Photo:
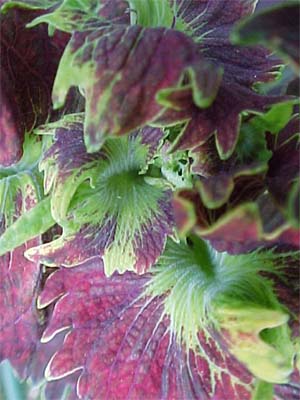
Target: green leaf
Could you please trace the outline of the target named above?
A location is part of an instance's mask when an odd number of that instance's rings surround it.
[[[288,201],[287,216],[290,222],[293,227],[299,229],[300,223],[299,209],[300,187],[300,178],[298,177],[293,183],[288,197]]]
[[[20,1],[9,0],[4,3],[1,9],[1,12],[5,13],[11,8],[17,7],[35,10],[46,9],[48,9],[57,5],[62,1],[60,0],[55,1],[49,0],[18,0]]]
[[[169,240],[165,251],[153,271],[154,275],[147,289],[147,293],[151,296],[159,296],[168,293],[164,303],[165,311],[171,321],[171,329],[181,344],[182,340],[188,348],[202,352],[199,348],[198,335],[203,330],[208,334],[212,328],[217,330],[224,338],[231,353],[240,361],[256,376],[269,382],[285,383],[293,369],[293,360],[295,352],[287,323],[289,316],[278,300],[273,290],[271,281],[262,276],[260,272],[266,272],[278,274],[279,265],[284,266],[286,257],[290,257],[292,253],[282,254],[259,250],[248,254],[232,255],[217,252],[207,243],[197,237],[193,236],[188,239],[188,245],[183,242],[178,244]]]
[[[0,364],[0,395],[1,399],[6,400],[11,400],[9,399],[18,400],[25,400],[27,396],[27,385],[24,383],[20,383],[17,377],[15,372],[7,360]]]
[[[252,397],[251,400],[273,400],[273,396],[274,392],[273,388],[273,384],[269,383],[264,381],[258,380]]]
[[[272,133],[275,134],[279,133],[287,124],[291,118],[293,114],[294,104],[295,106],[295,101],[287,101],[289,102],[279,103],[274,105],[267,113],[259,115],[255,118],[253,123],[255,127],[259,129],[263,129]]]
[[[272,156],[272,152],[268,149],[265,134],[267,131],[277,135],[287,124],[293,116],[293,111],[295,102],[294,100],[276,104],[268,111],[266,113],[262,113],[252,118],[247,122],[242,123],[240,134],[235,152],[240,162],[252,162],[257,161],[263,163],[267,163]]]
[[[255,117],[247,123],[242,124],[238,141],[235,151],[238,159],[241,163],[258,162],[266,164],[271,157],[273,153],[267,148],[267,144],[265,134],[265,126]]]
[[[70,33],[74,31],[78,31],[87,29],[87,23],[93,23],[104,20],[99,16],[99,12],[102,6],[101,1],[83,0],[64,0],[62,4],[52,12],[41,16],[34,19],[31,23],[26,26],[33,27],[41,23],[45,23],[49,24],[51,28],[58,29]]]
[[[149,0],[145,1],[137,0],[128,0],[130,11],[131,25],[137,24],[146,27],[162,27],[173,28],[179,30],[185,31],[186,33],[190,30],[184,20],[178,16],[178,7],[177,1],[174,1],[173,4],[169,1],[165,1]]]
[[[30,205],[42,198],[42,180],[41,176],[38,172],[37,167],[42,149],[42,143],[33,135],[26,135],[23,147],[23,155],[20,161],[12,166],[4,168],[0,168],[0,219],[4,220],[6,228],[12,224],[15,220],[15,215],[22,213],[31,208]],[[19,207],[19,213],[15,210]]]
[[[46,232],[49,228],[55,224],[55,222],[51,215],[50,200],[50,196],[41,201],[34,207],[28,211],[22,214],[13,224],[8,227],[0,238],[0,256],[1,256],[26,242],[35,237]]]

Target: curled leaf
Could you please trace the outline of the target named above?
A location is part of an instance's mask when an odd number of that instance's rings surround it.
[[[212,65],[209,68],[207,63],[199,53],[197,48],[191,39],[182,33],[174,30],[162,28],[143,28],[139,26],[121,27],[102,26],[92,31],[75,32],[62,57],[53,90],[53,100],[56,107],[63,106],[68,89],[74,85],[79,86],[86,96],[85,141],[88,151],[97,151],[102,146],[105,135],[122,135],[146,124],[153,122],[165,112],[166,108],[170,107],[170,101],[165,100],[167,96],[176,94],[184,88],[186,97],[195,102],[198,107],[208,107],[213,101],[216,95],[220,81],[220,71]],[[174,59],[173,48],[176,48],[176,58]],[[184,80],[188,80],[186,84],[182,84]]]
[[[299,44],[299,13],[300,9],[298,1],[289,0],[284,2],[276,7],[264,10],[247,19],[237,26],[232,36],[235,43],[238,43],[246,45],[260,44],[277,51],[284,57],[291,61],[297,70],[299,70],[300,57]]]
[[[111,275],[115,269],[119,271],[134,270],[141,273],[150,268],[164,249],[166,238],[173,233],[173,219],[170,191],[162,187],[157,187],[148,183],[145,175],[140,174],[155,151],[163,135],[162,129],[146,127],[128,137],[107,140],[101,151],[93,154],[87,153],[83,141],[83,126],[77,116],[68,116],[65,120],[46,128],[55,133],[54,142],[45,154],[40,166],[45,172],[45,188],[47,192],[51,191],[51,206],[53,218],[63,227],[63,233],[58,239],[27,251],[26,255],[31,259],[39,260],[47,265],[54,266],[64,265],[73,266],[95,257],[103,257],[106,274]]]
[[[78,370],[80,374],[77,386],[79,398],[111,398],[124,399],[148,397],[155,399],[165,398],[186,399],[218,399],[230,394],[232,399],[250,399],[252,378],[235,359],[225,354],[214,340],[207,341],[204,336],[198,338],[205,352],[202,356],[191,351],[187,352],[184,346],[177,342],[170,332],[170,321],[164,313],[163,297],[150,298],[144,295],[145,285],[149,281],[150,275],[141,276],[128,272],[121,276],[116,273],[109,278],[104,275],[102,262],[90,262],[84,265],[70,269],[61,269],[53,273],[48,279],[39,300],[40,308],[56,301],[53,317],[43,337],[43,341],[50,341],[61,329],[68,332],[64,343],[52,358],[46,370],[48,380],[58,380]]]

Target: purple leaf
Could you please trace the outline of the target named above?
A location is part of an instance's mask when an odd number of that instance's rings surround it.
[[[253,45],[260,44],[277,51],[281,55],[289,61],[292,62],[296,70],[299,71],[300,58],[299,27],[299,15],[300,9],[299,2],[294,0],[288,1],[279,4],[273,8],[267,9],[243,21],[234,31],[233,38],[235,42],[248,45]]]
[[[223,78],[217,98],[210,108],[202,110],[192,106],[188,109],[177,113],[177,118],[183,121],[190,119],[175,148],[186,149],[192,149],[204,143],[210,136],[215,135],[218,150],[221,157],[225,159],[231,155],[237,142],[240,124],[240,113],[245,110],[262,111],[271,104],[280,101],[280,97],[264,96],[260,95],[252,89],[253,84],[260,82],[265,82],[273,79],[275,68],[278,63],[262,48],[245,48],[230,44],[229,34],[233,26],[238,20],[252,12],[256,2],[252,0],[248,1],[232,0],[228,2],[224,0],[205,0],[201,1],[181,2],[178,14],[185,22],[192,31],[192,35],[195,39],[206,60],[223,69]],[[163,115],[160,121],[162,123],[170,122],[176,118],[176,111],[173,110]]]
[[[41,133],[55,133],[53,144],[45,153],[40,165],[45,172],[45,189],[47,193],[52,189],[51,201],[52,215],[63,228],[63,233],[57,240],[29,250],[25,253],[31,260],[37,260],[51,266],[73,266],[95,257],[104,257],[105,270],[108,275],[112,274],[116,267],[121,273],[127,269],[142,273],[151,267],[163,251],[167,237],[173,233],[174,226],[170,191],[148,184],[145,175],[139,174],[154,155],[163,136],[162,129],[145,127],[127,137],[107,140],[101,151],[93,154],[87,153],[83,141],[83,128],[80,115],[73,115],[53,124],[44,127]]]
[[[10,165],[19,160],[22,154],[22,146],[25,132],[29,131],[46,120],[51,110],[51,92],[59,60],[68,37],[57,34],[50,40],[45,25],[32,29],[28,29],[24,26],[39,14],[35,11],[19,10],[9,10],[5,15],[1,15],[1,100],[2,106],[0,115],[1,137],[0,165]]]
[[[245,195],[253,194],[254,198],[249,197],[247,202],[247,196],[241,199],[235,203],[235,198],[241,191],[236,187],[237,192],[233,192],[227,204],[217,209],[211,210],[206,207],[198,191],[194,190],[188,191],[187,190],[179,192],[173,203],[176,224],[180,231],[184,231],[187,225],[190,230],[194,231],[202,237],[208,239],[214,247],[220,251],[226,251],[232,254],[237,254],[253,250],[258,247],[284,244],[292,246],[294,248],[298,248],[300,235],[299,230],[292,227],[286,220],[270,196],[265,194],[261,194],[256,198],[254,193],[250,190],[245,190]]]
[[[174,107],[169,95],[182,91],[182,85],[185,91],[185,96],[191,103],[195,102],[198,107],[208,107],[214,99],[219,86],[221,76],[219,69],[208,65],[199,52],[197,46],[189,37],[178,31],[162,28],[143,28],[138,26],[124,27],[100,27],[92,31],[80,32],[75,32],[63,55],[55,82],[53,93],[53,100],[57,107],[62,106],[70,86],[77,85],[83,89],[86,99],[85,141],[88,151],[97,151],[103,143],[106,134],[122,135],[151,122],[155,122],[165,111],[169,107]]]
[[[79,398],[108,398],[125,399],[145,397],[155,399],[165,398],[186,399],[209,399],[219,400],[229,395],[231,399],[249,399],[252,378],[234,358],[223,352],[213,340],[207,341],[204,336],[199,335],[199,340],[208,358],[197,356],[191,351],[187,354],[183,346],[177,343],[174,337],[170,336],[168,318],[163,316],[163,297],[149,298],[142,296],[144,285],[149,281],[150,275],[140,276],[127,272],[121,276],[116,273],[109,278],[105,276],[102,263],[89,262],[82,266],[68,270],[63,268],[55,272],[47,279],[45,288],[40,297],[38,306],[43,307],[56,300],[53,317],[43,336],[43,341],[48,341],[61,330],[68,330],[65,341],[51,360],[47,370],[48,380],[56,380],[79,370],[78,392]],[[213,373],[207,359],[211,359],[216,368]]]
[[[281,209],[285,212],[287,216],[296,227],[299,222],[299,170],[300,166],[299,149],[299,137],[300,133],[299,122],[299,116],[295,115],[283,130],[279,133],[273,146],[273,155],[269,162],[269,170],[267,176],[267,185],[269,191]]]
[[[24,251],[29,247],[38,245],[41,239],[37,238],[0,257],[0,314],[1,312],[0,337],[1,344],[0,351],[0,360],[8,359],[21,377],[26,378],[29,366],[41,334],[43,313],[39,314],[35,307],[37,292],[41,277],[40,272],[40,264],[37,262],[31,262],[24,258]],[[38,201],[33,187],[27,185],[27,193],[22,192],[21,187],[15,192],[8,189],[8,196],[3,198],[3,209],[6,205],[7,210],[7,214],[0,214],[0,234],[2,234],[8,224],[11,223],[11,220],[32,207]],[[12,196],[13,204],[9,205],[9,197]]]

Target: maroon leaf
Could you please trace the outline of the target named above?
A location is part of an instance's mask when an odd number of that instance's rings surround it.
[[[197,46],[190,38],[181,32],[163,28],[143,28],[139,26],[123,27],[101,27],[92,31],[74,33],[61,61],[54,87],[53,95],[54,103],[58,106],[63,105],[67,93],[71,85],[77,85],[84,89],[86,100],[85,142],[89,151],[96,151],[101,147],[105,134],[122,135],[148,123],[153,122],[169,107],[175,107],[169,95],[182,91],[183,85],[185,97],[196,103],[198,107],[208,107],[212,102],[218,89],[220,81],[220,71],[207,63],[199,53]]]
[[[0,360],[8,359],[14,367],[23,378],[27,376],[31,361],[41,334],[41,330],[43,322],[43,313],[39,313],[36,309],[36,298],[41,277],[39,263],[28,261],[23,255],[26,248],[40,244],[39,238],[32,240],[24,245],[5,255],[0,258],[0,311],[1,315],[0,336],[1,345],[0,350]],[[14,215],[17,216],[22,212],[23,205],[29,209],[35,204],[37,200],[34,193],[30,193],[22,199],[22,194],[20,190],[15,199],[15,208]],[[7,221],[4,215],[0,215],[1,228],[0,233],[2,234],[5,229]]]
[[[100,10],[99,15],[109,21],[113,21],[114,23],[127,24],[129,25],[130,21],[130,17],[129,8],[128,2],[125,0],[105,0],[103,1],[102,2],[102,6]]]
[[[167,237],[173,233],[174,225],[171,203],[171,191],[148,184],[145,175],[140,173],[154,155],[163,136],[162,129],[145,127],[127,137],[107,140],[101,151],[93,154],[87,153],[83,140],[82,116],[72,115],[62,120],[44,127],[40,132],[54,133],[54,142],[45,153],[39,167],[45,171],[45,189],[47,193],[52,189],[51,204],[53,218],[63,227],[63,233],[58,239],[27,251],[26,256],[50,266],[73,266],[95,257],[103,257],[106,273],[111,275],[116,266],[121,273],[127,269],[142,273],[153,265],[164,249]]]
[[[214,247],[220,251],[226,251],[232,254],[236,254],[253,250],[261,246],[267,246],[283,244],[289,245],[298,249],[300,236],[299,230],[291,227],[269,195],[261,194],[256,198],[257,193],[246,190],[244,199],[242,196],[235,204],[236,192],[240,192],[237,187],[229,199],[228,203],[222,207],[212,210],[206,207],[200,195],[196,190],[192,191],[182,191],[177,194],[177,197],[173,203],[175,216],[175,220],[179,229],[185,229],[186,226],[198,233],[202,237],[208,239]],[[181,215],[187,215],[191,216],[187,220],[183,220]]]
[[[78,374],[73,374],[72,376],[68,376],[58,381],[54,381],[50,382],[46,381],[44,376],[46,367],[54,353],[62,344],[66,334],[62,333],[56,336],[55,339],[48,343],[42,343],[39,341],[36,345],[35,352],[31,358],[30,369],[28,372],[29,381],[31,386],[39,387],[46,400],[55,400],[59,399],[70,400],[77,400],[78,398],[76,391],[76,383],[78,378]],[[49,307],[49,309],[45,310],[47,315],[51,315],[52,307]]]
[[[240,128],[241,118],[240,113],[245,110],[256,111],[262,111],[269,105],[276,103],[281,100],[279,97],[265,96],[260,95],[248,89],[233,83],[227,86],[224,83],[221,87],[215,101],[209,109],[202,111],[195,108],[191,109],[190,113],[191,119],[183,131],[174,148],[183,150],[186,149],[193,149],[204,143],[214,134],[216,135],[216,142],[218,151],[222,159],[228,158],[232,153],[236,145]],[[167,115],[162,117],[170,121],[169,116]],[[174,114],[171,118],[175,118]]]
[[[191,350],[188,355],[183,347],[176,343],[175,338],[170,335],[168,318],[163,316],[163,297],[150,298],[141,295],[145,285],[149,280],[149,275],[140,276],[127,272],[121,276],[116,273],[109,278],[104,275],[102,262],[89,262],[82,266],[71,269],[61,269],[53,273],[47,280],[45,288],[39,299],[39,305],[43,307],[56,300],[53,317],[43,336],[43,341],[48,341],[61,330],[68,330],[64,343],[51,360],[47,370],[47,378],[54,381],[79,370],[78,392],[79,398],[108,398],[123,399],[149,397],[153,399],[167,398],[182,399],[222,399],[229,395],[231,399],[250,399],[249,384],[252,380],[249,374],[230,356],[222,351],[213,340],[208,341],[204,336],[199,335],[199,340],[208,357],[215,366],[214,373],[205,357],[196,356]]]
[[[46,121],[51,109],[51,92],[59,60],[68,38],[58,34],[49,39],[46,25],[32,29],[28,29],[24,26],[39,14],[35,11],[19,10],[9,10],[5,15],[1,15],[1,102],[2,106],[0,115],[1,137],[1,143],[0,164],[7,166],[19,160],[22,154],[22,147],[25,131],[30,132],[35,126]]]
[[[222,0],[206,0],[202,1],[181,2],[178,14],[186,22],[206,59],[224,70],[223,78],[217,98],[210,108],[206,110],[200,110],[191,106],[188,111],[177,113],[177,118],[186,121],[187,117],[191,118],[177,144],[175,148],[190,149],[202,144],[215,133],[217,145],[221,158],[229,158],[236,144],[238,136],[240,123],[240,113],[245,110],[261,111],[270,104],[278,102],[280,98],[269,96],[262,96],[252,90],[253,83],[264,82],[271,80],[277,62],[271,59],[268,53],[261,48],[245,48],[232,45],[229,40],[229,34],[234,24],[240,19],[253,11],[256,2],[252,0],[248,1],[233,0],[229,2]],[[176,116],[176,112],[173,110],[167,114],[163,115],[160,122],[164,123],[171,122]]]
[[[261,44],[273,50],[277,51],[284,57],[293,63],[296,69],[299,70],[300,59],[299,26],[299,15],[300,9],[298,1],[290,0],[282,3],[273,8],[265,10],[247,19],[237,27],[234,37],[235,41],[246,45]]]
[[[300,132],[299,121],[299,117],[297,114],[278,135],[276,142],[273,146],[273,155],[269,162],[269,170],[267,176],[267,185],[269,191],[277,203],[290,219],[295,221],[295,226],[299,221],[299,181],[297,181],[299,174],[300,163],[299,152],[299,138]]]

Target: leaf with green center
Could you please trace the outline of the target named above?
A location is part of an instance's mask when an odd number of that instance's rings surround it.
[[[138,0],[128,0],[131,14],[131,25],[137,24],[146,27],[165,27],[180,30],[187,33],[189,29],[187,25],[185,25],[184,21],[178,17],[178,5],[175,0],[172,5],[170,1],[166,1],[148,0],[147,2]]]
[[[115,273],[108,279],[105,275],[101,261],[95,261],[70,269],[62,268],[51,275],[47,280],[38,302],[40,307],[56,302],[53,316],[43,336],[43,341],[49,341],[60,331],[64,330],[68,332],[63,344],[53,356],[46,370],[48,380],[58,380],[76,371],[80,373],[77,388],[79,398],[112,398],[125,400],[142,398],[161,399],[222,399],[229,395],[232,400],[250,400],[253,379],[243,366],[221,348],[221,344],[212,339],[208,341],[205,337],[198,337],[205,352],[205,357],[196,354],[191,350],[187,351],[183,343],[178,343],[170,330],[170,320],[165,314],[163,302],[167,295],[152,298],[145,295],[145,284],[149,284],[151,277],[148,273],[141,276],[128,272],[122,275]]]
[[[191,39],[182,33],[174,30],[162,28],[143,28],[139,26],[128,27],[124,26],[101,26],[91,31],[75,32],[65,51],[60,63],[53,90],[53,101],[56,107],[61,107],[64,103],[66,95],[70,87],[75,85],[81,88],[86,98],[85,135],[85,141],[88,151],[97,151],[103,143],[106,135],[122,135],[148,123],[153,122],[170,106],[170,101],[166,102],[165,98],[167,89],[174,93],[182,90],[183,80],[188,81],[184,86],[186,96],[199,107],[208,107],[214,100],[220,83],[221,75],[220,70],[207,63],[199,53],[197,48]],[[174,48],[176,52],[174,59]]]
[[[46,132],[55,131],[54,142],[45,154],[40,166],[45,172],[45,188],[48,193],[52,187],[51,200],[52,215],[63,228],[63,235],[56,240],[25,252],[29,258],[42,261],[47,265],[76,265],[94,257],[103,257],[106,274],[111,275],[116,268],[121,272],[132,270],[142,273],[154,263],[164,249],[166,238],[173,233],[173,221],[170,191],[148,184],[145,176],[139,173],[147,164],[149,156],[152,157],[163,136],[163,130],[146,127],[128,137],[107,140],[100,153],[87,154],[83,141],[83,125],[75,114],[45,128]]]
[[[152,274],[139,275],[129,272],[120,275],[116,272],[109,278],[104,274],[103,262],[94,260],[71,269],[61,268],[48,277],[38,302],[39,308],[55,303],[53,315],[42,339],[46,343],[61,331],[67,332],[64,342],[50,360],[46,373],[48,380],[58,380],[77,371],[80,375],[77,386],[79,398],[113,398],[126,400],[151,396],[151,399],[171,398],[176,399],[218,399],[249,400],[254,388],[254,379],[229,351],[227,337],[228,332],[236,332],[238,323],[241,331],[251,326],[251,322],[256,321],[258,316],[266,318],[258,325],[267,327],[281,339],[267,337],[257,338],[257,325],[253,326],[246,341],[260,360],[264,360],[271,370],[259,370],[261,376],[271,375],[272,363],[280,363],[275,379],[286,379],[288,374],[286,364],[292,369],[292,356],[291,343],[286,325],[287,315],[274,294],[270,278],[263,277],[259,272],[276,272],[288,255],[260,251],[236,257],[217,252],[200,240],[192,238],[193,246],[169,242],[164,253]],[[218,311],[222,305],[227,305],[236,319],[219,317]],[[260,354],[260,350],[267,348],[276,355],[276,360],[268,359],[269,354]],[[245,306],[246,321],[241,314],[241,304]],[[255,368],[255,363],[250,363],[250,368]],[[254,339],[255,345],[251,342],[250,335]],[[256,314],[250,312],[256,307]]]
[[[299,15],[300,9],[298,0],[289,0],[273,8],[265,10],[245,20],[239,25],[238,25],[233,33],[232,37],[235,43],[247,45],[253,45],[260,44],[277,51],[285,58],[292,63],[297,71],[299,70],[300,56],[299,47]]]
[[[202,330],[209,339],[211,328],[216,329],[220,335],[224,336],[230,352],[242,362],[256,376],[269,382],[285,383],[293,370],[293,360],[295,352],[287,323],[289,317],[285,310],[277,299],[273,291],[271,282],[258,273],[267,271],[275,274],[280,262],[283,267],[285,259],[293,253],[280,254],[258,251],[248,254],[231,256],[225,253],[219,253],[209,246],[199,238],[193,236],[189,246],[182,244],[169,243],[157,266],[153,271],[154,277],[150,282],[146,293],[152,296],[161,296],[168,293],[164,301],[165,312],[170,318],[171,331],[175,332],[178,342],[185,343],[187,347],[204,356],[198,336]]]

